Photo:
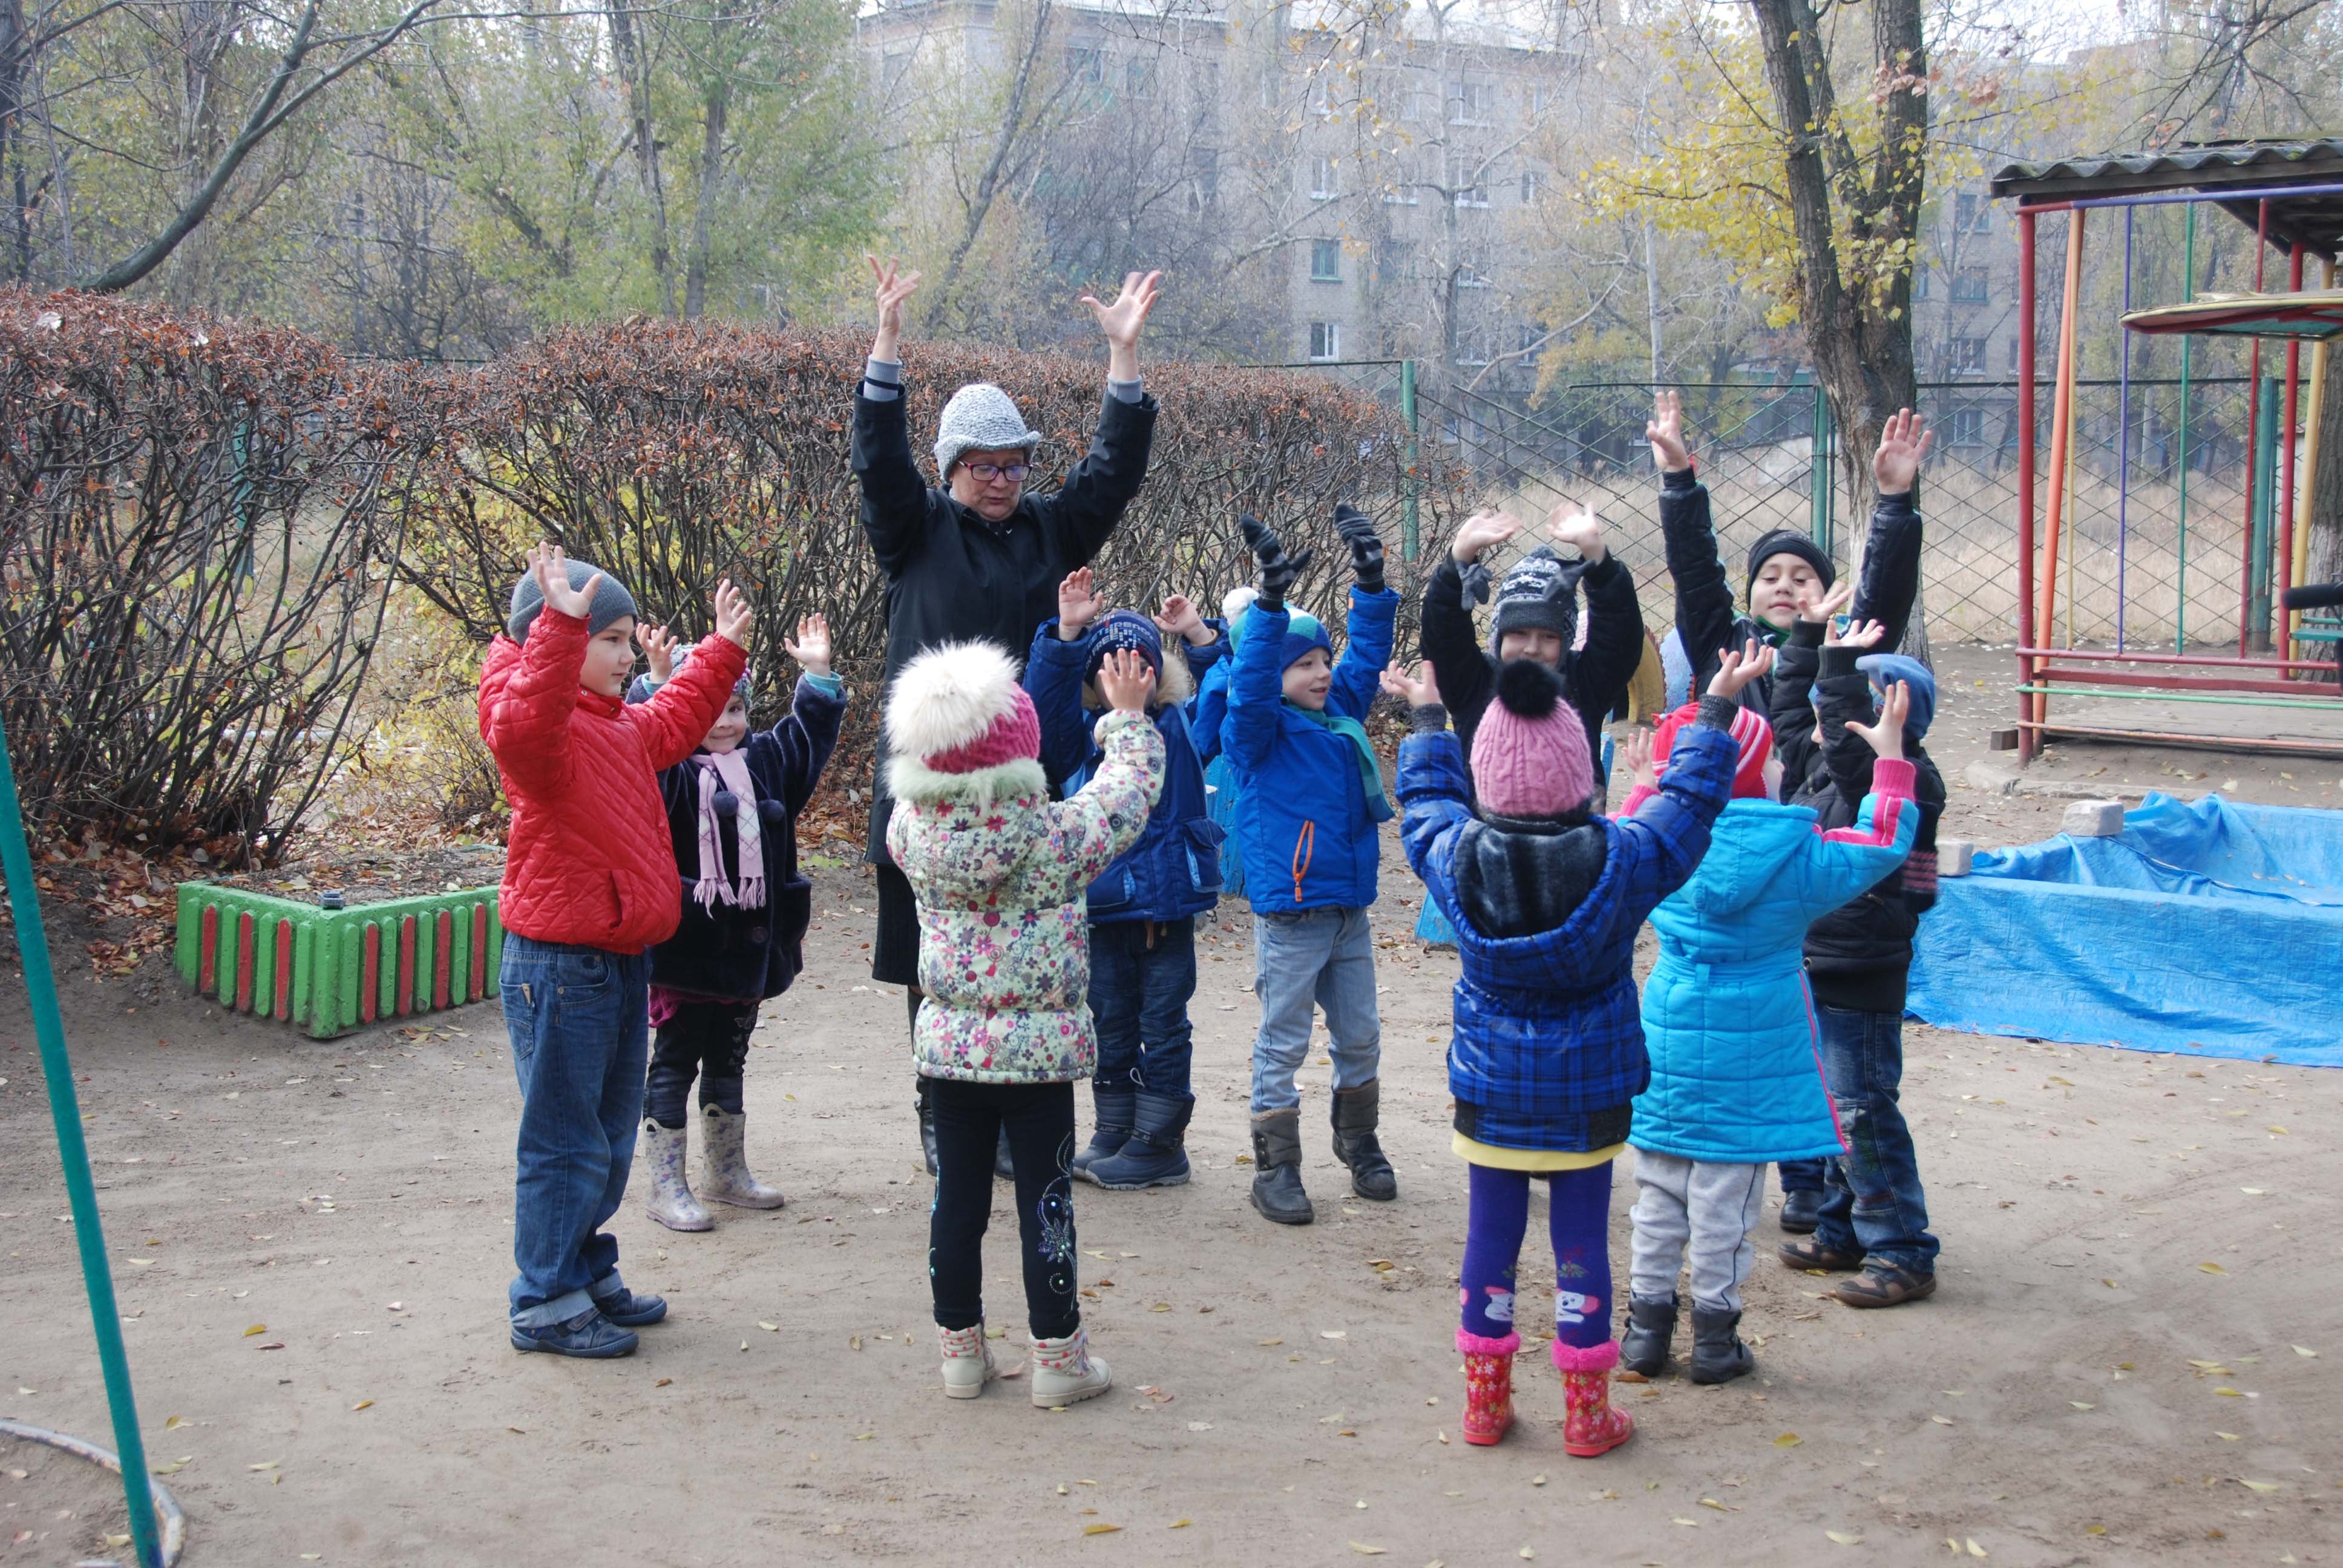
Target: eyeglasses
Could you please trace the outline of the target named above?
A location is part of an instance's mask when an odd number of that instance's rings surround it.
[[[968,464],[969,472],[980,482],[988,484],[1003,479],[1012,483],[1022,483],[1031,471],[1031,464],[1014,463],[1004,466],[982,462]]]

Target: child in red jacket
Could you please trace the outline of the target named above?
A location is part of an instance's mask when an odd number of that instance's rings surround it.
[[[599,1230],[622,1202],[642,1109],[648,1043],[649,948],[675,932],[679,918],[675,864],[657,773],[688,758],[718,717],[745,668],[751,609],[728,580],[715,593],[716,632],[651,702],[628,707],[622,697],[635,662],[635,601],[617,580],[541,544],[514,590],[507,637],[492,642],[480,678],[480,732],[496,758],[512,818],[500,897],[504,942],[500,995],[521,1092],[509,1336],[515,1349],[603,1359],[633,1352],[637,1328],[666,1315],[663,1299],[629,1292],[618,1277],[617,1240]]]

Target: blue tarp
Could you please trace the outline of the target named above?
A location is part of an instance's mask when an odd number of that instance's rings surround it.
[[[1978,854],[1972,876],[1942,881],[1938,904],[1921,920],[1907,1010],[1937,1028],[2318,1066],[2343,1066],[2343,812],[2239,805],[2209,795],[2191,804],[2152,793],[2115,838],[2058,838],[2038,844]]]

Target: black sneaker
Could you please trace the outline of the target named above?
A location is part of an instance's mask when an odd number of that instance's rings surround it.
[[[539,1352],[582,1359],[609,1359],[631,1354],[639,1345],[639,1335],[609,1322],[598,1308],[591,1308],[568,1321],[531,1328],[515,1324],[510,1327],[510,1341],[516,1352]]]
[[[661,1322],[668,1312],[668,1304],[661,1296],[623,1289],[614,1296],[597,1299],[595,1307],[608,1322],[629,1329],[650,1325]]]
[[[1825,1199],[1824,1192],[1808,1190],[1785,1192],[1779,1215],[1780,1229],[1785,1232],[1803,1235],[1814,1233],[1817,1226]]]

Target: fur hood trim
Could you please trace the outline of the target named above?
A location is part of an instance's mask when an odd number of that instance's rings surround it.
[[[1037,759],[1025,759],[969,772],[947,773],[930,769],[915,758],[899,756],[889,761],[890,791],[897,800],[927,805],[948,799],[967,799],[980,805],[1025,797],[1046,797],[1047,784],[1043,769]]]

